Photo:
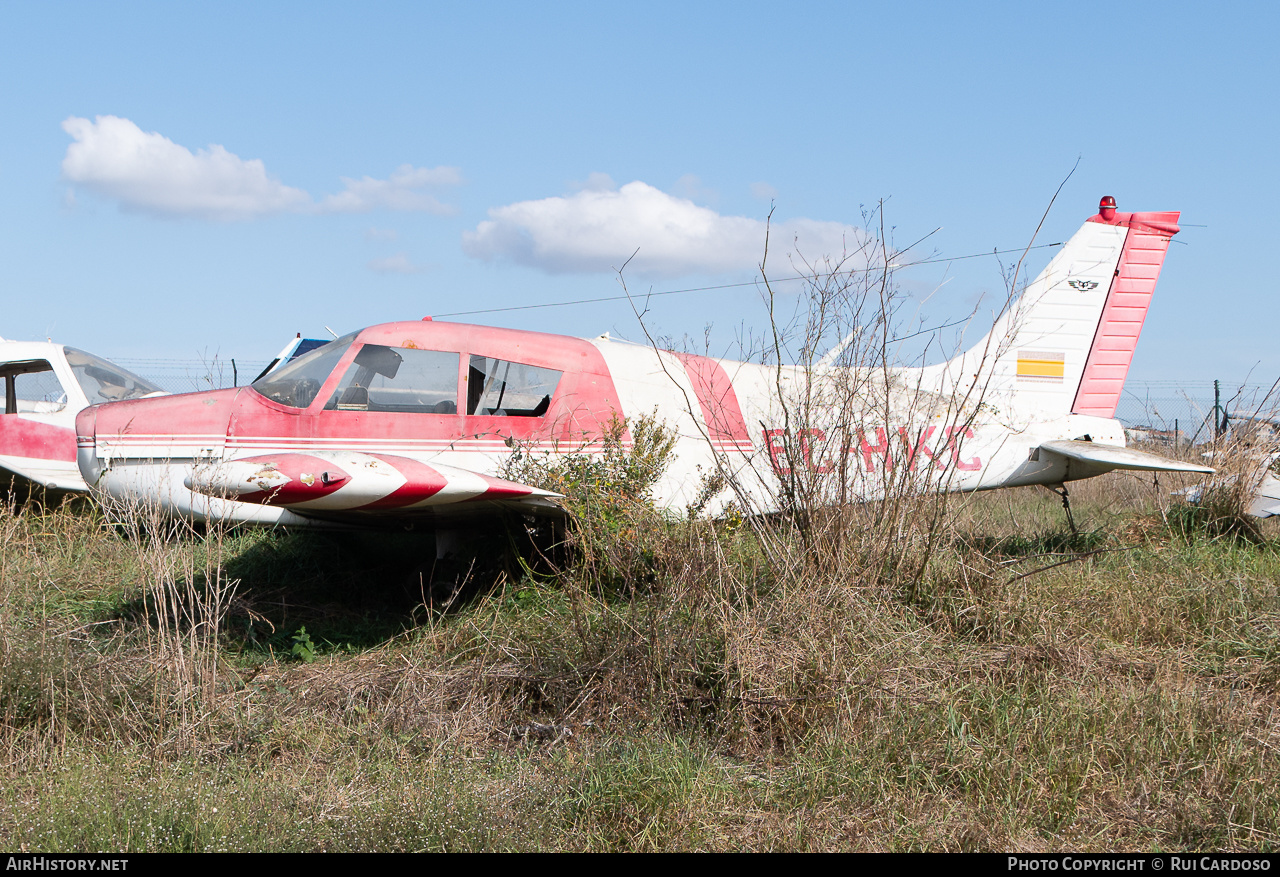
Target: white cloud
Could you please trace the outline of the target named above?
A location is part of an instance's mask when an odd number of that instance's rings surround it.
[[[168,216],[189,216],[221,220],[244,219],[304,208],[312,201],[306,191],[286,186],[268,175],[261,160],[244,160],[217,144],[193,153],[156,132],[146,133],[130,120],[113,116],[97,116],[94,121],[73,116],[62,122],[62,127],[75,141],[68,148],[62,163],[62,176],[67,180],[118,201],[123,208]]]
[[[363,213],[378,209],[401,211],[419,211],[440,214],[452,214],[456,209],[443,203],[424,189],[445,186],[454,186],[463,183],[460,171],[457,167],[416,168],[409,164],[403,164],[385,181],[366,176],[358,180],[343,178],[346,188],[343,192],[325,197],[319,206],[320,213]]]
[[[156,132],[145,133],[131,120],[107,115],[89,119],[71,116],[61,126],[76,141],[69,145],[61,166],[64,180],[117,201],[124,209],[171,217],[191,217],[220,220],[244,220],[287,212],[334,213],[361,213],[376,210],[421,211],[439,214],[453,213],[453,208],[439,201],[427,189],[461,184],[460,170],[452,167],[420,168],[404,163],[385,181],[366,176],[360,179],[342,178],[347,188],[316,203],[307,191],[288,186],[268,174],[261,160],[244,160],[217,144],[193,152]]]
[[[764,253],[766,222],[746,217],[725,216],[636,180],[617,189],[585,189],[572,195],[520,202],[491,209],[487,220],[463,235],[463,248],[470,256],[489,261],[508,261],[554,273],[606,272],[619,268],[635,253],[627,270],[641,276],[664,277],[754,270]],[[863,237],[857,230],[839,223],[799,219],[772,225],[770,264],[784,264],[788,250],[798,250],[812,261],[827,255],[837,256],[856,249]]]
[[[405,275],[421,273],[428,269],[423,266],[414,265],[409,259],[405,253],[401,252],[391,256],[372,260],[367,263],[367,267],[377,273],[388,274],[398,274]]]

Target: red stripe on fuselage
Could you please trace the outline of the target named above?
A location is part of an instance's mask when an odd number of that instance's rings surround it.
[[[7,455],[35,459],[74,462],[76,458],[76,430],[25,419],[21,414],[2,414],[0,418],[0,451]]]
[[[743,443],[747,449],[751,450],[751,438],[747,430],[740,406],[730,378],[719,362],[708,357],[690,354],[676,353],[683,363],[698,400],[709,439],[723,449],[730,443]]]

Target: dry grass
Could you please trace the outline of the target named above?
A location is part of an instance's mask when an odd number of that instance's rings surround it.
[[[496,566],[446,612],[422,610],[410,590],[412,545],[398,567],[360,542],[257,532],[141,539],[108,526],[89,508],[0,513],[0,837],[10,849],[183,850],[242,849],[1275,849],[1280,833],[1279,785],[1280,567],[1271,526],[1254,542],[1170,524],[1167,494],[1126,476],[1107,476],[1073,491],[1081,536],[1066,531],[1057,496],[1028,490],[952,499],[935,533],[899,551],[913,575],[896,579],[870,567],[852,520],[834,522],[848,538],[817,562],[779,527],[766,548],[752,529],[660,520],[633,503],[594,523],[591,556],[555,573],[515,578]],[[189,672],[157,635],[156,578],[197,596],[217,576],[239,581],[236,599],[222,602],[214,675],[192,696]],[[303,626],[317,656],[310,662],[289,656]]]

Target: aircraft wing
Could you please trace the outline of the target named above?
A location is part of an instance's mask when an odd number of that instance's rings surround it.
[[[537,515],[561,515],[560,494],[455,467],[425,463],[398,455],[337,451],[270,454],[197,466],[183,482],[188,489],[209,496],[284,508],[301,515],[333,521],[375,523],[377,519],[420,517],[434,519],[474,516],[502,508]]]
[[[0,455],[0,479],[6,470],[27,480],[51,490],[76,491],[82,492],[88,489],[75,464],[62,461],[8,455]]]
[[[1215,470],[1209,467],[1170,459],[1132,449],[1085,441],[1064,440],[1045,442],[1037,448],[1043,460],[1045,454],[1056,455],[1067,463],[1068,481],[1100,475],[1113,470],[1159,471],[1213,474]]]

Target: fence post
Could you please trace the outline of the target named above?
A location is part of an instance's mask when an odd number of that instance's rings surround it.
[[[1221,437],[1222,432],[1221,427],[1221,419],[1220,414],[1221,410],[1220,401],[1220,380],[1214,379],[1214,395],[1215,401],[1213,410],[1214,422],[1214,436],[1215,440]]]

